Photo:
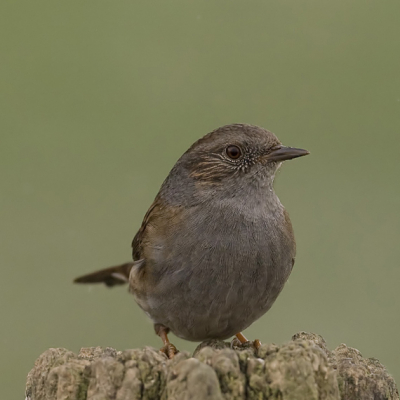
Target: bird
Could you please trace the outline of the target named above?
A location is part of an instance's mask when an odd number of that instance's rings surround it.
[[[73,282],[86,284],[103,283],[109,287],[127,283],[138,305],[151,318],[156,333],[163,341],[162,352],[171,359],[178,351],[168,338],[169,331],[183,339],[197,342],[213,339],[225,340],[234,336],[242,343],[249,342],[242,332],[268,311],[282,290],[294,266],[296,245],[290,217],[273,189],[274,177],[282,162],[310,154],[307,150],[283,146],[275,134],[258,126],[246,124],[229,124],[214,130],[198,140],[180,157],[163,183],[132,242],[132,261],[78,277]],[[261,342],[257,339],[253,343],[257,349]]]

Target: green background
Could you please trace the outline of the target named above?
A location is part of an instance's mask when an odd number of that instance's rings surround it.
[[[398,288],[400,280],[399,257],[400,223],[399,147],[400,143],[400,3],[396,1],[343,0],[215,1],[147,1],[105,0],[32,1],[2,0],[0,7],[0,140],[0,263],[1,267],[0,398],[23,399],[25,379],[36,358],[49,347],[64,347],[75,351],[84,346],[112,346],[120,349],[161,345],[150,323],[123,287],[109,290],[102,286],[73,286],[74,276],[130,259],[130,243],[146,211],[171,167],[192,142],[216,127],[237,121],[260,125],[274,131],[284,144],[309,149],[311,156],[286,163],[277,177],[275,188],[291,216],[298,244],[297,263],[286,287],[271,311],[245,332],[249,337],[282,344],[301,329],[323,335],[332,349],[342,342],[359,349],[364,356],[378,358],[400,382],[400,369],[398,340],[400,321]],[[195,344],[171,338],[181,350],[192,350]]]

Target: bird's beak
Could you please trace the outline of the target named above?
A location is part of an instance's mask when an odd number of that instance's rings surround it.
[[[279,146],[274,147],[270,153],[265,156],[266,161],[273,161],[278,162],[295,158],[307,155],[310,153],[306,150],[302,149],[283,146],[279,145]]]

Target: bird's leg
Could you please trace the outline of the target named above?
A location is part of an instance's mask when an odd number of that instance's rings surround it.
[[[252,342],[251,342],[240,332],[235,335],[238,340],[239,340],[241,344],[250,343],[254,346],[257,351],[260,348],[261,344],[260,340],[257,339]]]
[[[164,346],[159,351],[166,355],[169,359],[171,359],[179,352],[176,348],[169,340],[167,334],[169,333],[170,329],[161,324],[154,324],[154,328],[156,333],[162,340],[164,344]]]

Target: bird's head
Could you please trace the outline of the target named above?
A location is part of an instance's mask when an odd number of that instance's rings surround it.
[[[252,179],[268,179],[272,181],[276,171],[283,161],[303,156],[310,153],[306,150],[284,146],[272,132],[256,126],[243,124],[233,124],[221,127],[208,134],[193,144],[183,156],[185,166],[190,172],[190,176],[204,184],[217,185],[222,185],[230,180],[240,180],[244,181]]]
[[[200,202],[211,200],[218,192],[218,198],[225,199],[235,197],[248,198],[254,194],[262,194],[267,187],[271,187],[277,170],[283,161],[310,154],[305,150],[283,146],[276,136],[272,132],[256,126],[244,124],[233,124],[218,128],[197,141],[183,154],[170,173],[163,185],[161,192],[162,196],[175,204],[196,204]]]

